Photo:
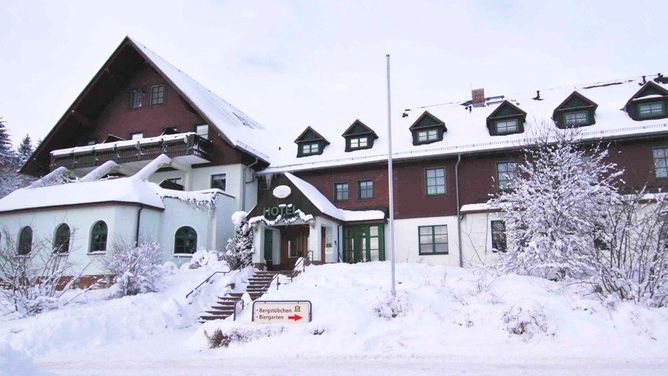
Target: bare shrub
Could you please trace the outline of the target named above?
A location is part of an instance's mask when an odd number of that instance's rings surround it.
[[[1,302],[11,310],[23,315],[34,315],[43,311],[56,308],[67,303],[62,298],[66,291],[70,289],[87,267],[82,268],[76,275],[72,275],[72,265],[69,259],[69,252],[63,252],[49,243],[38,239],[33,240],[29,251],[26,255],[19,252],[18,244],[7,230],[3,230],[3,237],[5,241],[5,246],[0,252],[0,290]]]
[[[210,336],[206,331],[204,333],[208,341],[209,348],[229,347],[230,344],[235,343],[246,343],[259,338],[270,337],[282,333],[285,328],[278,326],[266,326],[268,327],[246,328],[232,328],[224,331],[219,328],[215,329]]]
[[[396,317],[405,315],[410,309],[410,304],[406,295],[399,293],[395,297],[389,294],[380,299],[372,308],[377,316],[388,320]]]
[[[118,239],[113,245],[110,252],[103,260],[104,267],[114,276],[114,284],[112,288],[118,296],[136,295],[140,293],[152,292],[156,291],[156,283],[161,277],[160,269],[161,255],[159,244],[156,242],[142,242],[136,245]]]
[[[608,225],[600,242],[597,262],[599,273],[597,292],[603,295],[611,295],[623,300],[628,300],[653,306],[666,306],[668,302],[668,203],[665,194],[647,194],[641,193],[624,197],[620,205],[609,210],[606,216]]]
[[[507,331],[511,334],[521,336],[528,339],[532,338],[535,334],[550,334],[547,319],[543,311],[542,306],[538,305],[520,306],[522,305],[513,305],[503,313],[503,322]]]

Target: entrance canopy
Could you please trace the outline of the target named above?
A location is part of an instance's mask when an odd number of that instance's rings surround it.
[[[285,173],[272,181],[272,186],[260,199],[256,207],[249,214],[249,223],[261,222],[270,226],[312,222],[315,216],[326,217],[339,223],[360,222],[376,222],[385,221],[385,213],[380,210],[369,210],[357,211],[340,209],[335,206],[319,191],[311,184],[289,173]]]

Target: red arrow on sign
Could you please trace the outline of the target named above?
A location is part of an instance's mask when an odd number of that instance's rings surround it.
[[[290,320],[294,320],[295,322],[303,318],[299,315],[296,314],[292,316],[288,316],[289,321]]]

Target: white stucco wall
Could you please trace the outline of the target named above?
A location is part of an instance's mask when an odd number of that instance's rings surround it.
[[[432,264],[439,264],[453,266],[459,266],[459,260],[457,238],[456,216],[446,216],[442,217],[432,217],[395,220],[395,240],[396,262],[412,262]],[[419,255],[419,247],[418,226],[447,225],[448,235],[448,254],[444,255]],[[388,252],[389,238],[386,244],[386,259],[390,260],[390,255]],[[389,229],[388,225],[385,230]]]
[[[0,214],[0,225],[16,242],[18,238],[20,229],[29,225],[33,231],[33,249],[36,250],[38,242],[43,242],[49,248],[53,243],[56,228],[62,223],[66,223],[70,228],[71,233],[70,246],[70,261],[74,264],[75,272],[77,272],[87,265],[85,274],[104,274],[105,271],[101,264],[101,259],[106,253],[91,254],[89,250],[90,246],[90,234],[93,224],[100,220],[105,221],[108,227],[107,249],[110,249],[114,241],[125,241],[134,242],[136,233],[136,214],[139,207],[132,205],[100,205],[88,207],[80,207],[65,209],[50,209],[24,212]],[[6,239],[2,239],[2,247],[5,247]],[[51,250],[44,249],[45,253]]]
[[[497,254],[492,252],[491,221],[500,219],[498,213],[476,213],[465,215],[461,223],[462,229],[462,238],[464,267],[471,267],[478,266],[494,262],[497,258]]]

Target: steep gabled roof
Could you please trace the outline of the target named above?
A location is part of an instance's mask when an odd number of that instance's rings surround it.
[[[411,130],[422,128],[428,128],[440,126],[445,126],[444,122],[432,114],[428,111],[424,111],[418,118],[409,128]]]
[[[55,135],[67,128],[71,130],[78,126],[92,126],[91,119],[99,108],[101,103],[105,103],[105,97],[118,90],[127,82],[129,72],[143,64],[149,65],[171,85],[194,111],[211,126],[218,130],[220,135],[232,146],[269,163],[269,157],[259,151],[265,149],[262,140],[266,139],[257,134],[264,128],[247,115],[190,77],[132,38],[126,37],[107,60],[44,139],[22,168],[21,172],[35,174],[49,162],[47,151],[64,147]]]
[[[595,111],[599,104],[597,104],[578,92],[574,90],[570,95],[555,108],[553,112],[553,120],[557,121],[558,117],[557,113],[568,110],[585,109],[589,109]]]
[[[664,88],[652,81],[648,81],[630,98],[629,102],[633,100],[652,95],[653,96],[668,96],[668,91]]]
[[[516,105],[511,102],[507,100],[504,100],[488,117],[488,119],[493,118],[509,116],[526,116],[526,112],[524,111]]]
[[[321,141],[328,145],[331,143],[327,140],[319,133],[309,126],[307,126],[307,128],[296,138],[294,142],[297,143],[305,142],[310,141]]]
[[[374,139],[378,138],[377,134],[370,128],[368,126],[358,119],[356,119],[344,132],[341,136],[345,137],[361,135],[371,135]]]

